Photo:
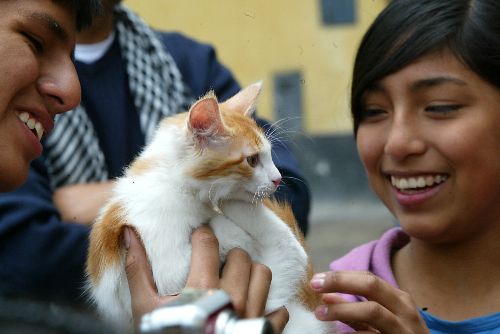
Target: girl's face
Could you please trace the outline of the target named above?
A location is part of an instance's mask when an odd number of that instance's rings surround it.
[[[499,229],[500,211],[500,90],[482,79],[466,67],[449,52],[444,51],[426,56],[397,72],[382,79],[367,91],[363,97],[364,117],[360,125],[357,137],[357,147],[368,176],[371,187],[399,221],[401,225],[411,236],[431,242],[452,242],[480,233],[486,233],[494,228]]]
[[[40,138],[52,129],[55,114],[70,110],[78,104],[80,99],[80,86],[72,60],[75,37],[74,13],[50,0],[9,0],[0,2],[0,179],[0,191],[10,190],[20,185],[26,178],[30,162],[42,153]]]

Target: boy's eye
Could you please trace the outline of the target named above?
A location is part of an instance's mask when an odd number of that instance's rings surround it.
[[[429,112],[438,113],[447,113],[456,111],[464,106],[456,104],[442,104],[440,105],[430,105],[425,108],[425,111]]]
[[[253,154],[255,155],[248,156],[246,159],[246,160],[250,167],[254,168],[255,167],[256,167],[259,162],[259,158],[258,154]]]
[[[44,47],[42,41],[38,38],[29,33],[23,32],[22,34],[25,36],[34,48],[37,53],[42,53],[44,49]]]

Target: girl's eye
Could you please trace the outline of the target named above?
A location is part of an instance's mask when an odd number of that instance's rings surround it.
[[[44,49],[44,47],[42,41],[38,38],[29,33],[23,32],[22,34],[25,36],[34,48],[37,53],[42,53]]]
[[[248,156],[246,159],[246,160],[250,167],[254,168],[255,167],[256,167],[259,162],[259,158],[258,154],[253,154],[255,155]]]
[[[463,107],[462,105],[454,104],[444,104],[440,105],[430,105],[425,108],[425,111],[433,113],[448,113],[456,111]]]
[[[386,113],[384,109],[371,107],[367,107],[369,108],[364,108],[361,113],[361,121],[366,121],[375,120],[382,116]]]

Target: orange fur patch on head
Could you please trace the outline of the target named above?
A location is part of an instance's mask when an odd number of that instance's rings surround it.
[[[202,180],[217,177],[222,177],[236,174],[246,178],[251,177],[254,172],[253,168],[243,163],[247,157],[241,153],[236,159],[234,156],[243,151],[243,147],[250,147],[250,151],[258,152],[261,148],[263,144],[261,140],[262,131],[253,119],[247,117],[240,113],[230,110],[222,110],[222,115],[227,133],[231,134],[225,139],[225,148],[224,152],[212,152],[207,148],[200,162],[189,174],[193,177]]]
[[[240,138],[253,145],[258,149],[262,144],[261,139],[262,131],[258,125],[256,124],[255,120],[249,117],[245,116],[238,112],[227,110],[222,109],[222,113],[224,122],[226,126],[234,138]]]
[[[199,164],[194,170],[189,173],[193,178],[203,180],[209,179],[215,177],[219,177],[228,176],[234,174],[238,174],[244,177],[249,177],[254,173],[251,169],[241,165],[245,157],[233,160],[224,160],[220,155],[218,159],[206,159]]]
[[[123,229],[126,224],[124,217],[124,211],[122,207],[118,202],[109,207],[97,223],[93,225],[90,235],[90,241],[87,262],[87,273],[93,283],[98,282],[102,276],[103,271],[110,266],[117,264],[120,260],[122,251],[122,237]]]

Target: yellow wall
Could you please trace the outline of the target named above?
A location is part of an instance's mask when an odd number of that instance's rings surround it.
[[[333,26],[325,26],[321,24],[320,0],[140,0],[126,0],[125,3],[135,10],[152,26],[160,29],[181,31],[201,41],[210,43],[216,47],[219,59],[231,69],[241,84],[246,85],[258,80],[264,80],[264,90],[259,103],[259,115],[273,120],[272,81],[275,72],[300,70],[303,74],[304,129],[307,134],[343,133],[352,131],[348,107],[350,77],[355,50],[363,33],[374,18],[386,4],[388,0],[357,0],[357,21],[355,25]]]

